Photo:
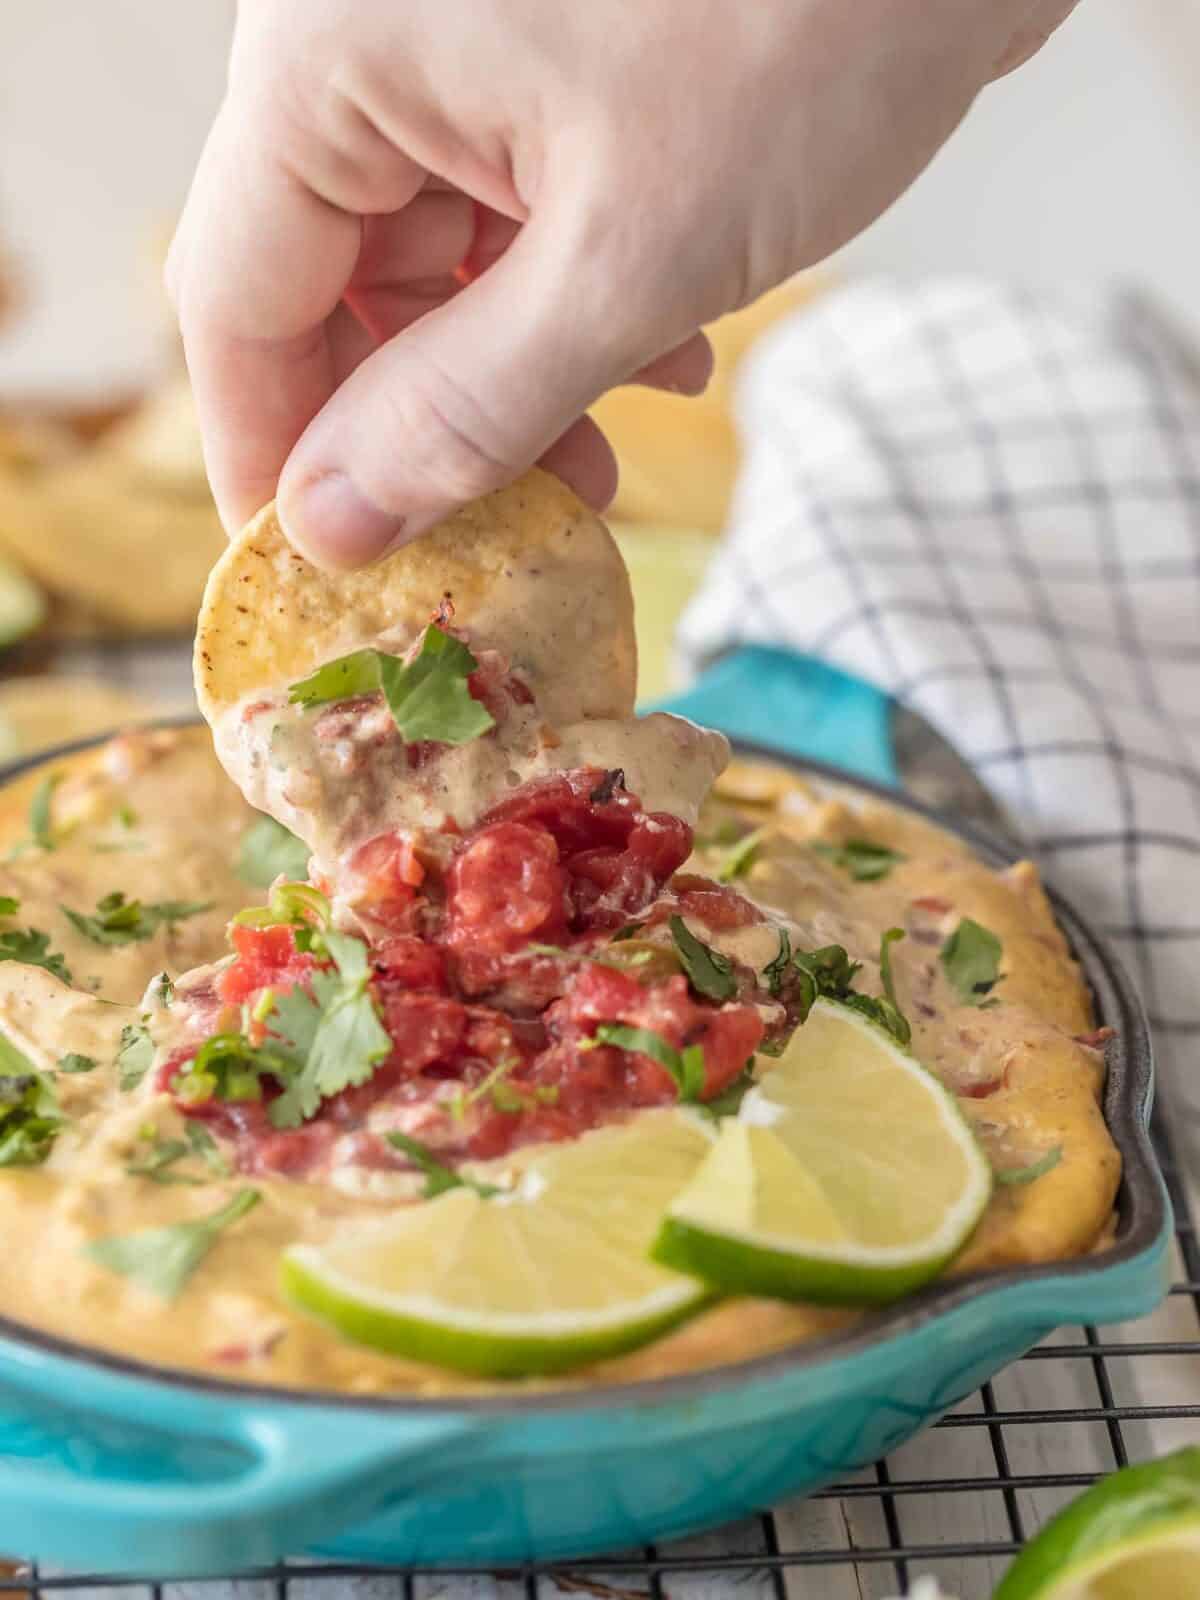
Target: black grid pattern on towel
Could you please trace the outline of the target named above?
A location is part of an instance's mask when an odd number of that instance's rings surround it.
[[[1200,642],[1200,372],[1159,314],[1122,301],[1102,331],[1088,331],[1016,288],[932,284],[924,287],[856,286],[818,303],[758,363],[745,392],[744,419],[751,444],[724,546],[680,633],[683,658],[695,667],[743,641],[790,646],[873,680],[933,723],[996,790],[1052,873],[1130,964],[1159,1035],[1200,1033],[1200,1004],[1188,974],[1200,961]],[[1192,878],[1196,894],[1170,898]]]
[[[1069,1329],[1029,1353],[1015,1370],[1036,1368],[1060,1396],[1064,1388],[1079,1404],[1036,1404],[1012,1399],[1008,1373],[951,1412],[936,1428],[937,1460],[960,1461],[964,1446],[973,1460],[969,1471],[914,1474],[901,1452],[807,1502],[811,1531],[798,1537],[793,1508],[781,1507],[703,1540],[566,1563],[534,1563],[501,1574],[480,1568],[402,1570],[301,1560],[236,1577],[239,1600],[394,1600],[551,1600],[559,1594],[590,1594],[598,1600],[686,1600],[693,1595],[740,1595],[746,1600],[821,1600],[830,1594],[872,1598],[902,1592],[920,1574],[935,1575],[962,1600],[985,1600],[1007,1561],[1046,1516],[1105,1472],[1151,1454],[1143,1436],[1146,1425],[1164,1423],[1200,1432],[1200,1405],[1153,1404],[1151,1373],[1159,1363],[1194,1363],[1200,1356],[1200,1242],[1166,1130],[1159,1120],[1154,1137],[1176,1212],[1176,1275],[1164,1313],[1126,1327]],[[85,1590],[100,1600],[212,1600],[231,1593],[224,1578],[162,1584],[132,1569],[128,1576],[50,1575],[30,1565],[0,1579],[0,1600],[85,1600]],[[982,1505],[989,1533],[965,1539],[952,1508]],[[1061,1458],[1054,1466],[1030,1466],[1031,1452],[1041,1435],[1054,1435]],[[928,1534],[930,1510],[939,1511],[937,1536]],[[347,1589],[354,1579],[371,1580],[369,1589]]]

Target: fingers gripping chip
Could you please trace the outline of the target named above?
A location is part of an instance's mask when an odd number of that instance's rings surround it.
[[[632,714],[636,685],[636,652],[631,591],[623,560],[606,526],[554,477],[535,468],[512,485],[474,502],[371,568],[334,574],[315,568],[290,545],[270,504],[235,539],[210,574],[199,618],[194,666],[198,703],[209,722],[249,694],[301,679],[323,663],[371,642],[384,632],[410,627],[414,636],[447,603],[455,625],[475,647],[499,649],[533,689],[544,719],[555,725],[593,718],[624,718]]]

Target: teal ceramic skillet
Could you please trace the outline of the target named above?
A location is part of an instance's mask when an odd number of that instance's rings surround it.
[[[1125,1162],[1116,1239],[1104,1254],[1058,1265],[979,1275],[934,1286],[837,1337],[695,1375],[578,1393],[431,1401],[304,1395],[202,1379],[90,1352],[0,1319],[0,1549],[71,1568],[168,1577],[248,1569],[300,1551],[367,1562],[507,1566],[527,1558],[578,1556],[659,1541],[737,1517],[842,1477],[899,1445],[1060,1324],[1122,1320],[1150,1311],[1164,1291],[1170,1211],[1147,1136],[1153,1072],[1144,1016],[1124,974],[1069,906],[1054,896],[1055,908],[1095,991],[1101,1019],[1115,1028],[1105,1114]],[[800,770],[872,789],[899,803],[887,703],[866,686],[772,652],[749,652],[724,663],[675,708],[727,729],[752,753],[789,758]],[[985,858],[1002,865],[1014,852],[959,826]],[[840,770],[811,760],[813,753],[842,756]],[[945,827],[956,823],[917,805]]]

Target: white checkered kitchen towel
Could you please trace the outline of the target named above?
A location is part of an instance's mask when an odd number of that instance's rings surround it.
[[[881,685],[928,719],[967,757],[1018,823],[1045,869],[1107,935],[1140,984],[1170,1076],[1181,1090],[1200,1025],[1200,373],[1154,313],[1132,297],[1115,301],[1103,313],[1074,315],[1014,289],[975,281],[936,280],[917,287],[870,280],[832,295],[773,334],[748,366],[739,401],[747,458],[725,543],[680,632],[684,663],[694,667],[740,640],[779,643],[819,656]],[[1200,1107],[1200,1075],[1194,1089],[1180,1097]]]

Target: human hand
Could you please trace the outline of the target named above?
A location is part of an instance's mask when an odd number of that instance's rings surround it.
[[[601,506],[616,487],[613,455],[584,411],[606,389],[631,380],[699,393],[712,364],[700,327],[840,246],[886,208],[925,166],[988,80],[1031,52],[1070,7],[1056,0],[756,0],[752,6],[721,0],[406,0],[402,5],[334,0],[242,0],[225,97],[199,166],[167,267],[203,427],[210,478],[226,526],[233,530],[276,492],[284,527],[297,546],[327,566],[361,565],[540,460]]]

